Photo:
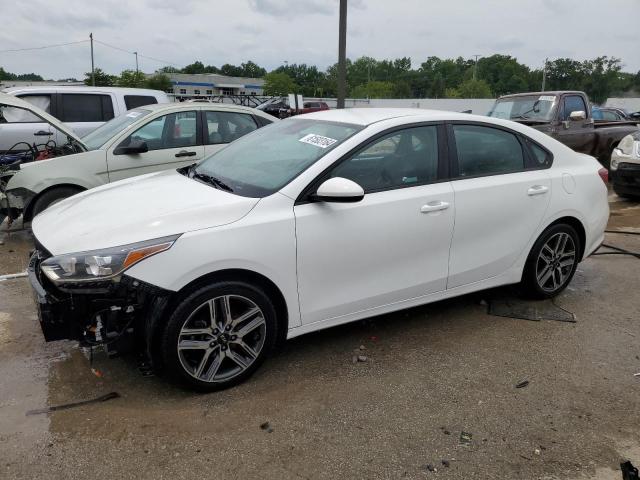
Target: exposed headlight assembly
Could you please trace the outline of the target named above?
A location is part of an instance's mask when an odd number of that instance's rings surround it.
[[[174,235],[137,243],[106,249],[57,256],[49,258],[42,262],[41,269],[50,280],[57,284],[68,282],[86,282],[111,279],[120,275],[127,269],[146,258],[169,249],[180,235]]]

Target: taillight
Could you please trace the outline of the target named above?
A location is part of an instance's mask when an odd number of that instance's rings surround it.
[[[608,185],[609,178],[608,171],[606,168],[600,168],[598,171],[598,173],[600,177],[606,186]]]

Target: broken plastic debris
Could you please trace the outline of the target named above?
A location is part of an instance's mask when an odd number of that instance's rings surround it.
[[[121,396],[116,392],[111,392],[104,395],[93,399],[71,403],[61,405],[53,406],[41,409],[31,410],[26,412],[26,415],[31,415],[47,413],[86,405],[94,403],[98,403],[117,398]]]
[[[472,434],[467,432],[461,431],[460,438],[460,443],[463,444],[470,444],[472,440]]]
[[[529,385],[529,381],[527,380],[526,380],[519,382],[515,387],[519,389],[519,388],[523,388]]]
[[[92,373],[96,376],[96,377],[101,378],[103,377],[103,373],[99,370],[94,368],[91,368]]]
[[[265,422],[260,425],[260,428],[268,433],[272,433],[273,432],[273,428],[270,426],[269,422]]]

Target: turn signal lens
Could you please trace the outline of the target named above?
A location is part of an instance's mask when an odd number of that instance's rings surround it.
[[[168,249],[172,246],[173,242],[169,242],[161,244],[146,247],[136,250],[129,252],[123,264],[123,269],[129,268],[131,266],[147,257],[160,252],[164,251]]]

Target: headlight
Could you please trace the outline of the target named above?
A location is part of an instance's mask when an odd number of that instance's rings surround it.
[[[150,256],[169,249],[180,235],[176,235],[107,249],[63,255],[52,257],[42,262],[41,269],[49,279],[56,283],[92,281],[110,279],[118,276],[133,265]]]
[[[633,149],[635,141],[634,137],[631,135],[626,135],[620,142],[617,147],[623,155],[630,156],[633,154]]]

